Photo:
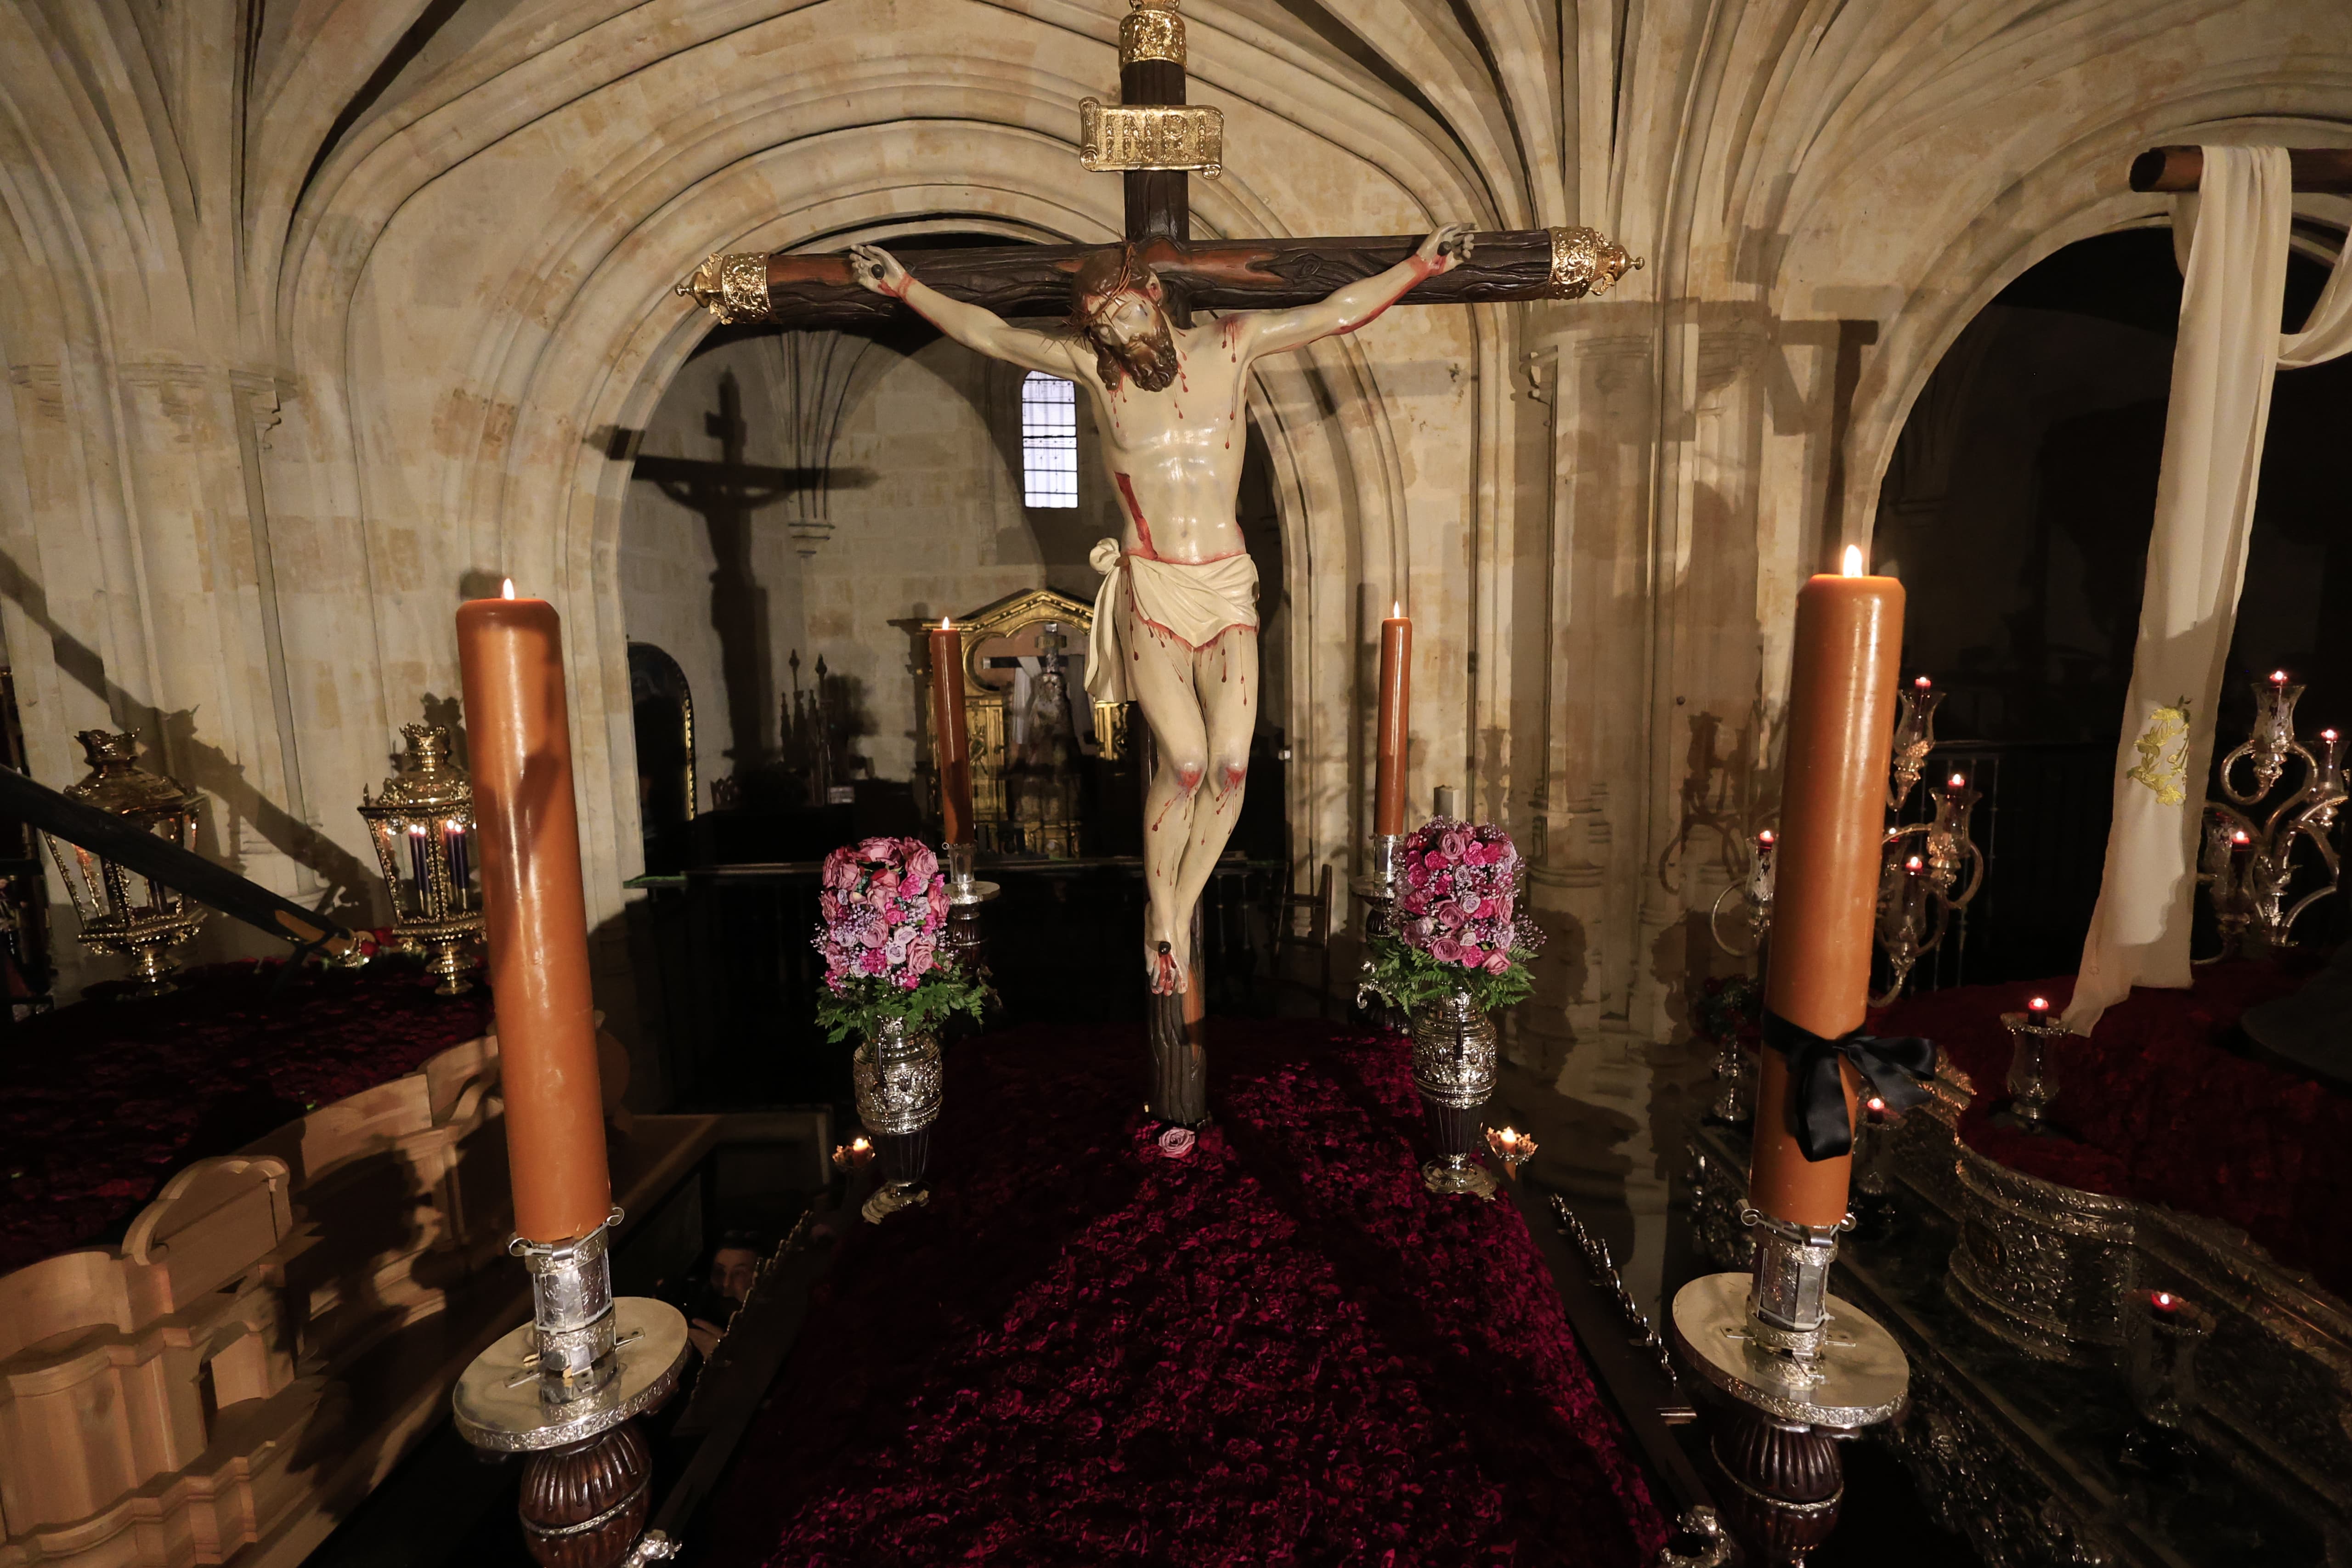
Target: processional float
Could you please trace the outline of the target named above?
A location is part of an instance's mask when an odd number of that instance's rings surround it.
[[[459,614],[488,939],[499,1023],[517,1215],[515,1249],[532,1277],[534,1318],[493,1345],[467,1371],[453,1396],[459,1432],[486,1451],[529,1453],[520,1513],[536,1560],[590,1568],[668,1556],[673,1544],[643,1530],[649,1488],[647,1449],[632,1419],[674,1390],[686,1355],[684,1319],[662,1302],[613,1298],[606,1244],[614,1224],[598,1110],[576,821],[572,797],[559,625],[551,605],[510,597],[470,602]],[[1084,166],[1125,175],[1126,238],[1163,283],[1171,320],[1189,327],[1191,310],[1300,306],[1405,261],[1420,244],[1413,237],[1192,242],[1187,174],[1219,173],[1223,126],[1217,110],[1185,105],[1184,36],[1175,0],[1131,0],[1120,40],[1122,104],[1088,103],[1081,115]],[[845,256],[713,255],[677,289],[725,322],[772,321],[792,329],[840,328],[888,321],[898,304],[859,285]],[[1423,283],[1413,304],[1576,298],[1608,286],[1637,262],[1592,229],[1561,227],[1475,235],[1453,269]],[[943,295],[1013,316],[1066,315],[1072,275],[1098,247],[1032,247],[905,253],[908,270]],[[1188,985],[1153,1005],[1151,1112],[1187,1128],[1206,1122],[1203,974],[1196,942]],[[978,906],[993,889],[973,876],[971,814],[951,812],[940,861],[949,871],[955,942],[969,953]],[[929,1092],[925,1125],[891,1128],[906,1156],[893,1184],[912,1195],[939,1096]],[[940,734],[961,716],[952,692],[940,693]],[[934,658],[935,669],[961,664],[951,646]]]
[[[1420,237],[1338,237],[1195,241],[1191,237],[1188,176],[1217,177],[1225,159],[1221,110],[1186,104],[1185,30],[1176,0],[1132,0],[1120,31],[1120,103],[1084,102],[1080,127],[1081,162],[1089,172],[1119,172],[1125,180],[1125,238],[1166,291],[1166,312],[1176,325],[1189,328],[1194,309],[1244,311],[1319,303],[1338,289],[1398,267],[1415,255]],[[898,315],[898,300],[859,286],[847,256],[776,253],[712,255],[677,289],[724,322],[771,321],[792,330],[879,325]],[[1449,270],[1424,279],[1398,302],[1415,305],[1575,299],[1602,291],[1640,262],[1591,227],[1475,233]],[[1100,246],[1021,246],[953,250],[908,249],[896,254],[914,279],[947,297],[1007,317],[1065,317],[1070,310],[1072,277]],[[1196,940],[1186,985],[1152,1002],[1150,1109],[1162,1121],[1193,1128],[1206,1123],[1203,974]],[[941,860],[956,866],[962,845],[950,835]],[[1377,836],[1392,851],[1399,828]]]

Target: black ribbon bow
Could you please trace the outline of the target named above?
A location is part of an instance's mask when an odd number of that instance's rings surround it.
[[[1793,1096],[1793,1131],[1808,1162],[1818,1162],[1850,1153],[1853,1142],[1839,1068],[1840,1058],[1851,1062],[1888,1109],[1901,1111],[1929,1098],[1922,1081],[1934,1073],[1937,1050],[1931,1041],[1916,1037],[1881,1038],[1855,1031],[1835,1039],[1822,1037],[1767,1009],[1760,1019],[1763,1042],[1787,1058]]]

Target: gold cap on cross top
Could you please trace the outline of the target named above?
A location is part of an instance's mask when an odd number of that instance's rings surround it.
[[[1148,60],[1167,61],[1181,67],[1186,61],[1184,21],[1178,13],[1179,0],[1129,0],[1131,11],[1123,20],[1120,31],[1120,62],[1122,67]]]

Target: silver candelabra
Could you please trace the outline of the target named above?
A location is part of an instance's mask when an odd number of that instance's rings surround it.
[[[1877,901],[1876,939],[1893,975],[1886,992],[1871,999],[1872,1006],[1888,1005],[1901,992],[1920,958],[1937,949],[1982,886],[1986,859],[1972,836],[1971,820],[1980,795],[1964,773],[1953,773],[1928,791],[1932,811],[1927,820],[1890,824],[1886,830]],[[1775,836],[1768,829],[1757,834],[1748,876],[1723,889],[1710,912],[1710,934],[1727,954],[1742,959],[1759,952],[1767,939],[1773,913]],[[1887,805],[1890,817],[1898,817],[1920,785],[1935,742],[1934,715],[1944,696],[1922,675],[1898,692],[1899,716],[1891,751]],[[1736,904],[1744,915],[1745,931],[1727,939],[1725,925]]]
[[[2265,951],[2289,946],[2294,923],[2315,901],[2337,890],[2340,863],[2333,835],[2338,808],[2347,799],[2342,763],[2344,738],[2333,729],[2320,731],[2317,751],[2305,747],[2294,735],[2294,712],[2305,688],[2276,670],[2266,679],[2251,683],[2257,708],[2248,738],[2225,756],[2217,773],[2221,799],[2208,798],[2199,874],[2222,934],[2221,956],[2241,949],[2249,931]],[[2312,859],[2296,860],[2298,843],[2309,843],[2326,879],[2290,903],[2289,888]],[[2264,804],[2279,795],[2291,759],[2301,763],[2300,784],[2264,813]],[[2252,787],[2238,787],[2242,764]]]

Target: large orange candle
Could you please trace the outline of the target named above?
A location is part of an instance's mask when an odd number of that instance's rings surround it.
[[[587,937],[559,617],[548,602],[509,597],[464,603],[456,615],[486,931],[498,1028],[516,1230],[527,1242],[555,1243],[584,1237],[606,1221],[611,1204],[587,951]]]
[[[1409,735],[1409,700],[1412,626],[1398,605],[1381,624],[1374,826],[1375,835],[1392,836],[1403,833]]]
[[[1895,578],[1863,575],[1860,550],[1848,547],[1843,575],[1813,575],[1800,593],[1796,614],[1780,834],[1777,846],[1771,946],[1765,991],[1765,1007],[1815,1035],[1835,1039],[1857,1028],[1865,1017],[1905,593]],[[1851,1156],[1808,1162],[1796,1140],[1788,1066],[1779,1050],[1761,1052],[1749,1194],[1753,1206],[1785,1222],[1815,1226],[1837,1225],[1846,1214]],[[1857,1074],[1841,1062],[1849,1121],[1856,1098]]]
[[[932,686],[935,761],[939,774],[944,843],[954,845],[973,841],[970,749],[962,683],[963,667],[962,633],[945,616],[940,626],[928,632]]]

